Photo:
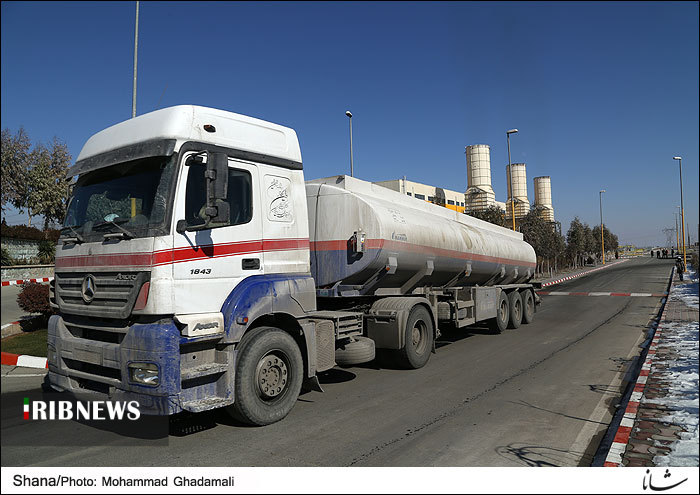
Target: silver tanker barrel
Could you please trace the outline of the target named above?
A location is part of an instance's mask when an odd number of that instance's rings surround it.
[[[425,286],[440,287],[526,283],[533,277],[536,261],[534,249],[524,241],[522,234],[477,219],[349,176],[335,176],[306,182],[311,251],[311,272],[316,281],[319,296],[397,295],[410,293],[415,287]]]

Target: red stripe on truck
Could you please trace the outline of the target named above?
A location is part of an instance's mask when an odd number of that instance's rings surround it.
[[[56,268],[96,267],[115,266],[144,267],[158,266],[189,261],[262,252],[267,252],[309,249],[309,242],[307,238],[294,238],[290,239],[267,239],[205,245],[162,250],[149,253],[118,253],[98,255],[65,256],[56,258]]]

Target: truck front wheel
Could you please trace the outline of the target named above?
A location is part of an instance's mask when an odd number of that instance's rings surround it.
[[[295,341],[288,333],[273,327],[264,327],[244,336],[240,344],[236,359],[234,404],[227,409],[237,419],[249,424],[261,426],[273,423],[282,419],[291,411],[299,395],[303,379],[303,362],[301,353]]]

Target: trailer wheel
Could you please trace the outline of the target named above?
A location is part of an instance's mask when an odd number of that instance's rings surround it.
[[[417,305],[412,309],[407,320],[404,333],[405,339],[405,344],[403,348],[398,350],[396,355],[400,366],[411,369],[417,369],[423,367],[428,362],[433,346],[434,329],[432,320],[430,314],[424,306]]]
[[[523,315],[523,303],[520,294],[517,290],[514,290],[508,294],[509,306],[510,309],[509,314],[509,321],[508,328],[516,329],[520,327],[522,321]]]
[[[488,325],[493,333],[499,334],[506,330],[509,322],[510,307],[509,306],[509,300],[505,292],[501,291],[498,303],[497,314],[495,318],[488,320]]]
[[[299,395],[303,379],[303,363],[301,353],[295,341],[288,333],[273,327],[259,327],[253,332],[244,336],[238,350],[236,361],[234,404],[226,409],[236,418],[248,424],[261,426],[273,423],[282,419],[291,411]]]
[[[363,363],[371,361],[375,358],[375,345],[374,341],[366,337],[362,337],[358,336],[349,342],[340,347],[335,350],[335,360],[338,365],[343,366],[349,366]]]
[[[527,324],[531,323],[534,319],[535,307],[534,298],[531,290],[527,289],[522,292],[521,296],[523,301],[523,323]]]

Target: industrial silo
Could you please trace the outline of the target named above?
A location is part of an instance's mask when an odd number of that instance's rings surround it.
[[[521,218],[528,214],[530,207],[527,192],[526,167],[525,163],[515,163],[509,166],[506,166],[507,172],[508,196],[506,215],[506,219],[512,219],[512,210],[511,201],[513,197],[515,201],[514,207],[516,219]],[[512,183],[510,178],[511,171],[512,167]],[[511,191],[511,184],[513,191]]]
[[[495,195],[491,183],[490,154],[490,146],[482,144],[466,146],[465,150],[467,165],[467,171],[468,187],[465,194],[466,200],[466,205],[465,209],[467,213],[484,210],[495,204]]]
[[[539,207],[541,218],[549,222],[554,222],[554,217],[551,192],[551,180],[550,176],[543,176],[534,178],[535,207]]]

